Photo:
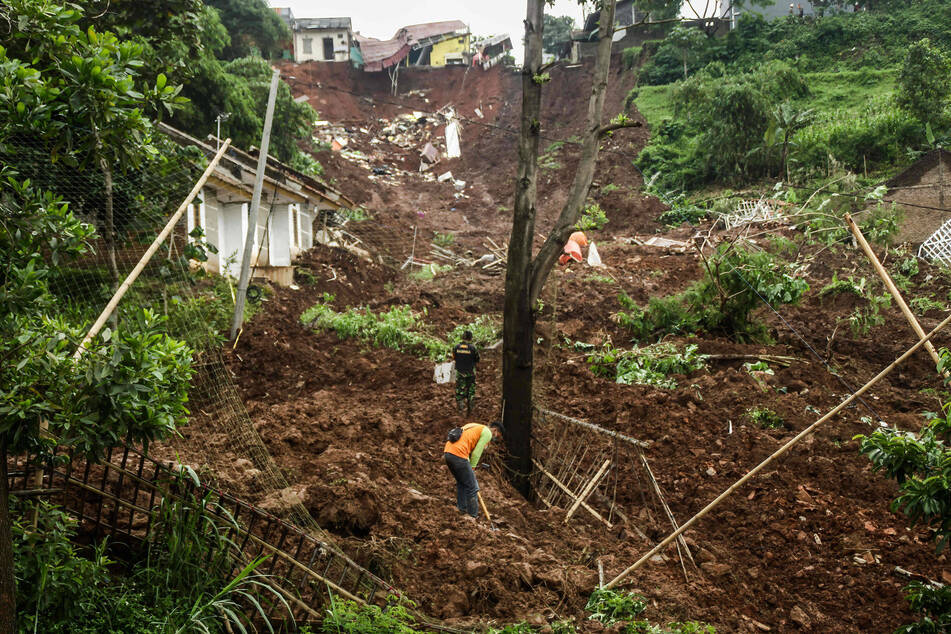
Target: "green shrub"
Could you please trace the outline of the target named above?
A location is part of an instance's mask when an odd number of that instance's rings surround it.
[[[394,596],[390,596],[385,607],[368,604],[360,604],[351,600],[342,600],[331,594],[331,606],[322,622],[320,631],[329,634],[412,634],[418,631],[414,618],[410,611],[415,605],[410,602],[401,600]]]
[[[301,318],[302,322],[318,330],[332,330],[342,339],[353,338],[370,343],[375,346],[419,354],[435,360],[445,358],[449,351],[449,345],[445,342],[417,331],[425,326],[408,306],[395,306],[384,312],[374,313],[368,308],[351,308],[340,314],[323,304],[317,304],[303,314]]]
[[[435,245],[442,247],[448,247],[455,242],[455,234],[451,233],[436,233],[432,241]]]
[[[597,203],[586,206],[583,210],[581,216],[574,227],[580,231],[601,230],[609,221],[606,214]]]
[[[837,272],[834,271],[832,281],[820,290],[819,296],[822,297],[847,293],[862,297],[866,297],[866,287],[867,281],[865,277],[862,277],[857,280],[851,275],[847,279],[841,280],[837,278]]]
[[[762,340],[766,338],[765,328],[751,319],[752,312],[766,303],[772,306],[797,303],[808,289],[808,284],[795,274],[793,267],[782,263],[767,251],[752,251],[734,244],[723,243],[706,262],[704,277],[681,293],[661,298],[651,298],[646,308],[639,307],[623,292],[619,297],[623,310],[618,313],[618,323],[631,331],[637,341],[653,335],[691,333],[700,330],[726,333],[740,340]]]
[[[663,213],[656,219],[664,225],[676,227],[684,223],[695,225],[707,218],[709,213],[707,209],[702,208],[688,200],[685,194],[682,193],[675,196],[662,196],[663,201],[671,208]]]
[[[493,344],[497,342],[501,336],[501,324],[497,321],[486,315],[482,315],[472,322],[465,324],[460,324],[448,333],[446,338],[450,345],[454,345],[457,342],[461,341],[463,332],[470,331],[473,336],[472,342],[478,347],[483,348]]]
[[[951,61],[945,53],[932,45],[928,38],[923,38],[909,47],[900,72],[896,100],[899,106],[905,109],[922,122],[930,122],[939,117],[947,104],[951,90]]]
[[[776,412],[769,408],[765,407],[757,407],[747,410],[746,415],[753,424],[765,429],[778,429],[784,427],[784,421]]]
[[[590,596],[584,610],[592,613],[587,619],[597,621],[603,624],[610,624],[622,621],[631,621],[646,610],[647,604],[644,598],[635,594],[611,589],[598,588]]]
[[[686,375],[706,367],[706,356],[699,353],[697,345],[689,344],[680,349],[673,344],[664,342],[642,347],[635,347],[629,350],[618,349],[606,343],[599,352],[590,354],[587,360],[593,373],[597,375],[615,379],[616,383],[628,385],[652,385],[665,389],[676,389],[677,383],[670,375],[678,374]]]

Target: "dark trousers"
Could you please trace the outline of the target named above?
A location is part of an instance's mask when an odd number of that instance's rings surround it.
[[[478,517],[478,501],[477,496],[479,488],[474,471],[468,460],[446,452],[444,456],[447,466],[457,482],[457,508],[462,512],[474,517]]]

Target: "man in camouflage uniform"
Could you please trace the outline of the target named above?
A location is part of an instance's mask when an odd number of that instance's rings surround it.
[[[456,345],[452,353],[456,371],[455,397],[458,410],[462,413],[464,405],[467,413],[471,413],[472,403],[475,397],[475,367],[479,360],[479,354],[472,341],[472,332],[467,330],[463,334],[463,341]]]

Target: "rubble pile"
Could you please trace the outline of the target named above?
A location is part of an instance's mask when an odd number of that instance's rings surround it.
[[[367,127],[351,127],[320,120],[315,122],[314,142],[329,147],[346,159],[364,168],[369,172],[368,178],[392,186],[401,185],[415,173],[399,167],[394,159],[394,153],[388,145],[417,154],[419,162],[417,172],[424,181],[448,182],[456,191],[454,195],[456,199],[469,198],[465,193],[466,181],[452,177],[451,171],[438,176],[428,171],[435,165],[446,159],[459,155],[460,123],[451,104],[447,104],[433,113],[414,111],[400,114],[391,119],[378,118]]]

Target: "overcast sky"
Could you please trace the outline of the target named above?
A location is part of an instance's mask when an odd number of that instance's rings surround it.
[[[516,49],[513,53],[519,61],[523,54],[521,39],[524,34],[523,22],[526,12],[526,3],[521,0],[419,0],[408,2],[397,0],[268,0],[271,7],[290,7],[295,17],[302,18],[333,17],[351,17],[352,28],[365,36],[388,40],[403,26],[421,23],[458,19],[468,24],[473,35],[488,36],[505,33],[509,34]],[[568,15],[575,18],[577,26],[581,26],[583,18],[582,12],[576,0],[556,0],[553,7],[546,7],[546,12],[554,16]]]

